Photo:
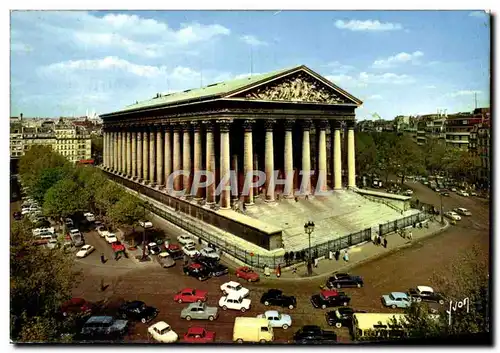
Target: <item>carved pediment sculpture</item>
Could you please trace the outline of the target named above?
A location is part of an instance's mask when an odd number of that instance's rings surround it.
[[[325,86],[308,75],[301,74],[288,78],[286,78],[278,83],[259,88],[246,94],[245,98],[250,99],[254,99],[280,101],[307,102],[332,104],[349,103],[346,99],[338,94],[329,87]]]

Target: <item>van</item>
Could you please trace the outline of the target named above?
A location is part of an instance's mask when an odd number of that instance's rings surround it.
[[[260,342],[258,343],[272,342],[274,338],[273,329],[270,324],[268,320],[265,318],[237,317],[235,320],[233,331],[233,341],[238,343],[249,342]]]

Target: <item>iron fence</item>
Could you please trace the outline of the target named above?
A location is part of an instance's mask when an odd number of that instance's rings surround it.
[[[430,217],[427,213],[422,212],[409,216],[379,225],[379,235],[382,236],[389,233],[397,231],[399,229],[405,228],[426,220]]]

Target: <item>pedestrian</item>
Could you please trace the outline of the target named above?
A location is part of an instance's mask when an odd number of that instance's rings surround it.
[[[384,236],[383,244],[384,248],[387,248],[387,240]]]
[[[381,245],[381,236],[377,235],[377,245]]]
[[[292,273],[295,274],[297,273],[297,268],[295,265],[292,270]]]
[[[411,242],[412,238],[412,231],[410,230],[408,234],[408,238]]]
[[[318,262],[319,262],[318,258],[314,258],[314,267],[317,268],[318,266]]]
[[[305,196],[305,200],[308,200],[309,199],[307,193]]]
[[[338,261],[340,257],[340,251],[338,250],[336,251],[334,256],[335,256],[336,261]]]
[[[281,267],[279,263],[276,269],[276,276],[279,278],[281,275]]]
[[[299,201],[297,196],[296,198],[295,196],[295,202],[298,202]]]
[[[104,253],[101,253],[100,259],[102,264],[106,263],[105,262],[105,260]]]
[[[104,291],[106,289],[104,285],[104,279],[101,279],[100,287],[101,291]]]
[[[187,255],[184,255],[184,266],[187,266],[189,261],[189,259]]]
[[[349,256],[347,250],[345,250],[343,258],[345,262],[348,262],[349,260]]]
[[[268,264],[264,265],[264,273],[266,277],[269,277],[271,273],[270,272],[269,267],[266,265]]]

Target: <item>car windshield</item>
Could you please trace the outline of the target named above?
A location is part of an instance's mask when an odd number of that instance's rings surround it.
[[[319,295],[322,300],[327,300],[327,296],[326,298],[323,294],[324,293],[320,293]]]
[[[171,331],[170,327],[167,327],[159,331],[160,335],[163,335]]]
[[[395,300],[395,298],[392,293],[389,295],[389,297],[391,300]]]
[[[206,249],[205,252],[210,254],[211,253],[215,252],[214,251],[213,249]]]
[[[240,285],[238,285],[234,287],[234,290],[238,291],[242,289],[242,286]]]

